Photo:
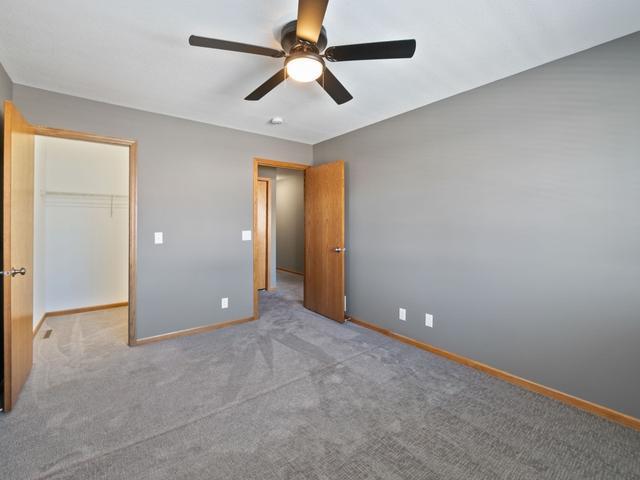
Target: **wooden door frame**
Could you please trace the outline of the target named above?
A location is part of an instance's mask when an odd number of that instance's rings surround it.
[[[76,131],[39,126],[34,126],[34,135],[84,141],[103,144],[123,146],[128,147],[129,151],[129,227],[128,250],[129,254],[128,263],[128,338],[127,342],[129,346],[136,346],[136,296],[137,260],[137,209],[138,205],[137,198],[137,141]]]
[[[257,180],[258,182],[262,181],[267,183],[267,195],[266,218],[266,270],[265,286],[267,291],[271,291],[271,283],[270,270],[271,264],[270,259],[270,255],[272,251],[272,237],[271,239],[272,231],[271,225],[272,217],[272,203],[273,195],[272,197],[273,179],[266,177],[262,177],[258,176]],[[257,226],[257,218],[256,220],[256,228]]]
[[[255,157],[253,164],[253,232],[257,232],[257,184],[259,177],[258,172],[260,166],[289,169],[290,170],[304,171],[312,165],[280,161],[257,157]],[[258,283],[256,263],[257,261],[257,243],[254,237],[253,246],[253,280],[252,284],[253,292],[253,319],[259,319],[259,296],[257,288]],[[271,198],[271,188],[269,188],[269,195]],[[267,279],[271,273],[267,271]],[[266,284],[269,286],[269,282]]]

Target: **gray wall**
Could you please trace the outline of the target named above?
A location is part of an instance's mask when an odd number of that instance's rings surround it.
[[[270,231],[271,241],[271,249],[269,252],[269,266],[270,288],[277,288],[276,260],[277,238],[277,213],[272,204],[271,213]],[[258,172],[259,176],[272,179],[271,185],[272,189],[271,195],[272,199],[272,203],[275,203],[277,188],[277,184],[276,180],[277,174],[277,169],[273,167],[259,166]]]
[[[277,224],[277,267],[291,270],[302,273],[304,269],[304,173],[300,171],[283,169],[278,168],[277,173],[277,194],[276,198]]]
[[[245,317],[252,316],[252,242],[241,242],[241,230],[252,230],[252,193],[253,157],[257,156],[292,162],[311,163],[313,149],[307,145],[179,119],[15,85],[14,102],[31,123],[135,139],[138,143],[138,302],[137,325],[139,338]],[[155,246],[153,242],[154,231],[164,231],[165,245]],[[229,297],[229,310],[220,310],[220,297]]]
[[[6,72],[2,64],[0,62],[0,163],[2,159],[4,148],[3,149],[4,120],[4,100],[12,100],[13,92],[13,84],[10,78]]]
[[[6,72],[2,64],[0,62],[0,125],[3,125],[4,111],[4,101],[12,99],[13,84],[10,78]],[[0,132],[0,137],[1,139],[2,132]]]
[[[635,34],[316,145],[313,160],[318,163],[344,158],[347,169],[347,290],[349,314],[588,400],[640,417],[640,176],[640,33]],[[434,329],[424,327],[424,312],[435,314]],[[408,308],[407,322],[398,321],[398,307]]]

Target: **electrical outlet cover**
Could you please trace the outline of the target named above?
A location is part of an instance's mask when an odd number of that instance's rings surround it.
[[[426,313],[425,316],[425,326],[428,327],[433,328],[433,315]]]

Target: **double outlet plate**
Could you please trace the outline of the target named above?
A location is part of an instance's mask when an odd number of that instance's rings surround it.
[[[428,313],[425,313],[425,326],[428,327],[433,328],[433,315]],[[404,321],[408,320],[407,319],[407,313],[405,308],[400,307],[399,310],[399,320]]]

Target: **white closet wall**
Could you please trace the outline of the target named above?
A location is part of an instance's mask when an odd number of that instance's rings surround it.
[[[35,150],[36,163],[34,269],[34,324],[47,312],[127,301],[128,287],[128,147],[117,146],[48,137],[36,137]]]

